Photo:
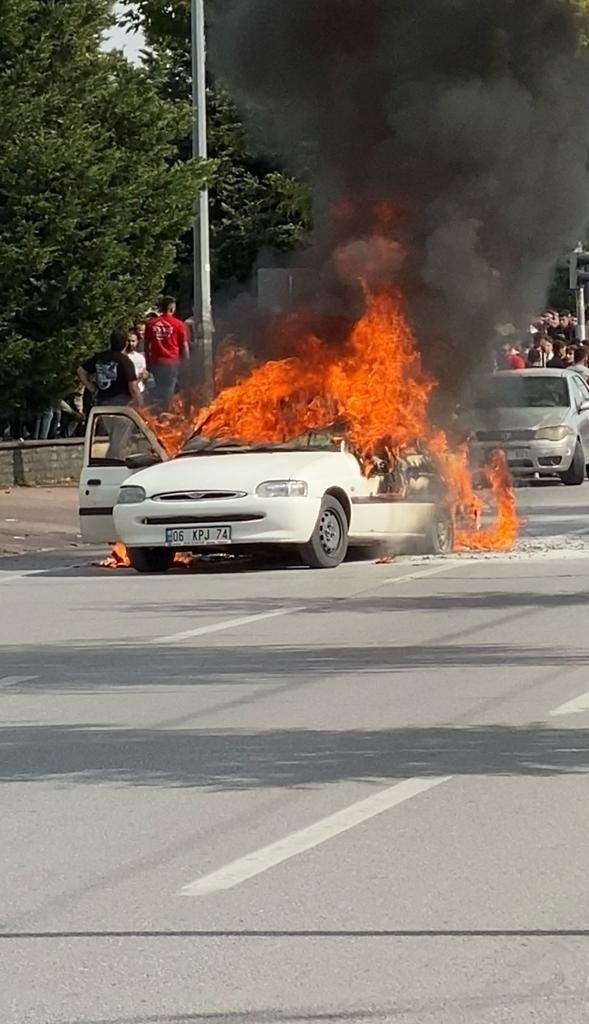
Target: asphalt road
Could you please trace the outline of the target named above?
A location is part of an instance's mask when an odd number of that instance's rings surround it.
[[[588,735],[589,486],[578,489],[549,486],[519,492],[527,537],[509,558],[399,560],[391,565],[347,564],[335,572],[198,570],[150,578],[92,568],[86,556],[42,555],[0,561],[1,843],[0,1020],[3,1024],[257,1024],[263,1022],[397,1022],[405,1024],[585,1024],[589,1018]]]
[[[72,549],[80,547],[78,509],[78,488],[66,486],[56,487],[21,487],[0,489],[0,556],[56,549]]]

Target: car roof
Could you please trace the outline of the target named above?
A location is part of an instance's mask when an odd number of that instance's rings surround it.
[[[580,375],[573,370],[568,368],[564,369],[556,368],[528,368],[519,370],[502,370],[498,371],[493,374],[488,374],[487,377],[512,377],[516,375],[553,378],[570,378],[572,374]]]

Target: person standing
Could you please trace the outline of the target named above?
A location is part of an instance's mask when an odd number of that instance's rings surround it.
[[[527,366],[525,360],[521,353],[510,343],[507,343],[503,346],[502,353],[502,369],[519,370],[523,369]]]
[[[532,368],[536,369],[543,368],[543,354],[541,349],[537,347],[532,347],[529,351],[527,357],[527,368]]]
[[[571,313],[567,311],[564,311],[559,314],[559,335],[563,335],[566,342],[570,344],[575,341],[575,329],[572,320]]]
[[[553,356],[553,341],[549,338],[540,338],[540,348],[542,352],[542,364],[545,368],[547,366],[548,362]]]
[[[584,346],[577,346],[574,351],[574,362],[572,369],[586,380],[589,378],[589,369],[587,365],[589,352]]]
[[[137,351],[143,355],[145,348],[145,342],[146,320],[138,320],[133,326],[133,331],[137,337]]]
[[[139,339],[135,328],[129,332],[127,338],[128,338],[125,353],[133,363],[136,373],[139,390],[142,394],[145,389],[145,383],[149,376],[147,370],[145,354],[138,350]]]
[[[125,405],[132,404],[141,405],[142,399],[134,364],[125,352],[128,342],[127,331],[112,331],[109,348],[96,353],[78,367],[77,375],[84,387],[93,394],[97,405]]]
[[[153,401],[159,411],[167,411],[174,396],[178,382],[181,362],[188,357],[188,330],[184,322],[175,316],[176,308],[176,300],[166,296],[158,305],[158,315],[147,322],[145,334],[145,352],[147,360],[147,367],[154,379]]]
[[[569,364],[566,359],[566,344],[564,340],[558,339],[553,342],[553,355],[546,363],[546,368],[558,368],[562,369],[567,368]]]
[[[133,426],[129,418],[116,413],[108,414],[108,406],[142,405],[142,397],[134,364],[125,351],[128,341],[128,331],[114,330],[111,335],[109,348],[96,353],[78,367],[77,374],[84,387],[94,394],[96,406],[105,408],[105,413],[101,415],[102,425],[108,436],[108,446],[105,457],[117,463],[123,462],[127,453],[127,445]]]

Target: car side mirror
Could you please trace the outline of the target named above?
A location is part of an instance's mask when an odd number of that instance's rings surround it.
[[[589,399],[582,401],[578,408],[579,413],[584,412],[589,412]]]
[[[137,470],[150,467],[159,464],[161,461],[160,457],[154,453],[141,453],[128,456],[125,460],[126,467],[131,470]]]

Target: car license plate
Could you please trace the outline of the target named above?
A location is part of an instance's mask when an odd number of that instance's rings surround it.
[[[232,537],[232,527],[225,525],[205,527],[171,527],[165,529],[165,544],[171,546],[178,546],[211,545],[231,543]]]
[[[525,449],[514,449],[509,451],[508,455],[508,459],[519,460],[527,460],[530,458],[530,454],[529,450]]]

